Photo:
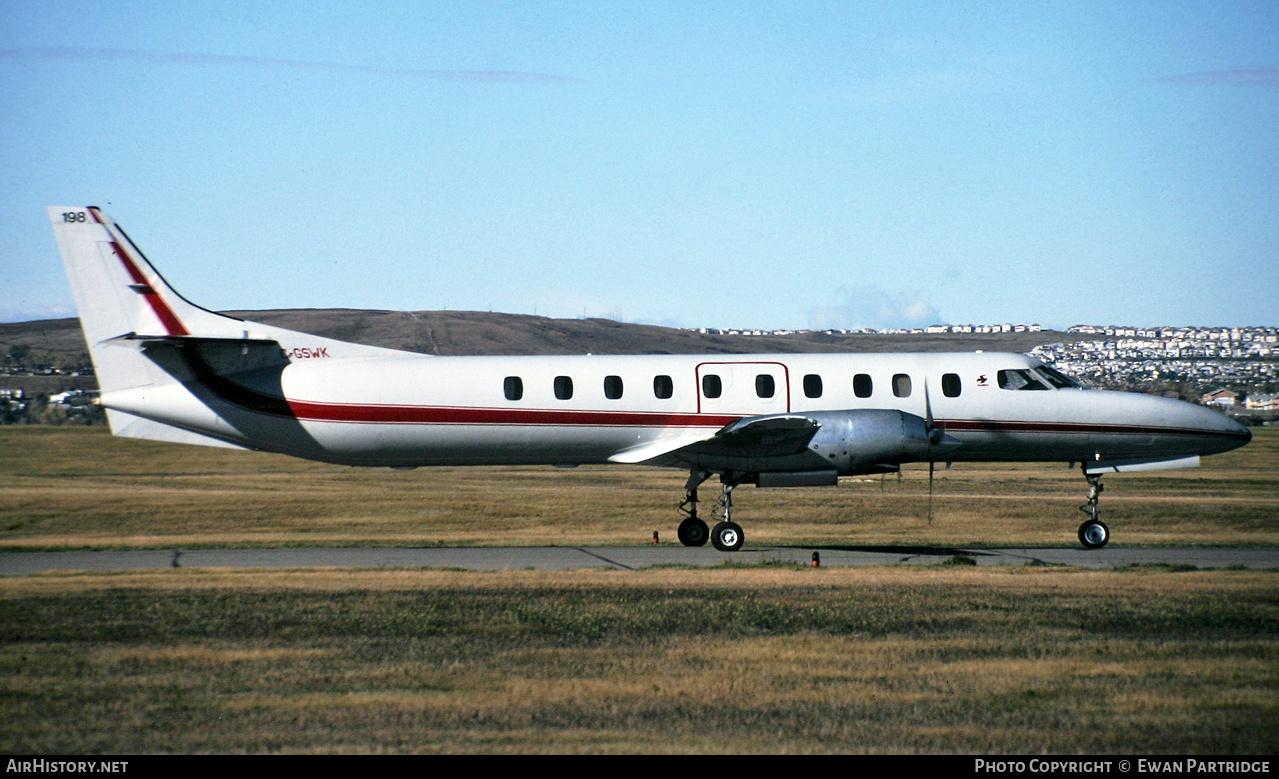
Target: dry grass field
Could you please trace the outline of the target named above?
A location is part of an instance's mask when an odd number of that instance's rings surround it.
[[[931,566],[816,569],[775,564],[694,569],[470,572],[406,570],[269,571],[173,570],[117,574],[53,574],[0,578],[0,751],[11,754],[195,752],[1053,753],[1230,754],[1279,753],[1279,571]],[[112,439],[102,429],[0,428],[0,554],[35,548],[239,546],[293,544],[641,544],[657,529],[671,539],[683,475],[642,469],[448,469],[399,472],[334,467],[263,455]],[[1084,479],[1066,468],[961,466],[939,471],[935,520],[927,524],[925,470],[912,468],[902,480],[854,480],[826,490],[740,490],[737,503],[751,544],[1073,545]],[[1248,448],[1206,460],[1201,470],[1110,477],[1102,503],[1117,544],[1275,545],[1279,540],[1279,434],[1262,429]]]
[[[637,467],[529,468],[436,468],[407,472],[325,465],[274,455],[111,438],[102,427],[0,427],[0,548],[20,549],[323,545],[551,545],[648,544],[655,529],[672,542],[686,473]],[[1074,543],[1087,486],[1077,470],[1063,466],[957,464],[951,469],[937,468],[934,521],[928,524],[926,466],[907,467],[902,477],[847,479],[837,488],[736,491],[734,504],[750,545],[875,545],[1054,546]],[[1257,428],[1255,440],[1242,450],[1207,458],[1199,469],[1108,476],[1101,506],[1116,545],[1274,545],[1279,543],[1279,430]],[[703,498],[718,494],[709,483]]]
[[[1274,754],[1279,726],[1279,610],[1274,572],[984,568],[937,567],[868,569],[748,568],[476,573],[439,571],[233,572],[175,570],[141,574],[32,576],[0,580],[0,751],[12,754],[194,752],[706,752]]]

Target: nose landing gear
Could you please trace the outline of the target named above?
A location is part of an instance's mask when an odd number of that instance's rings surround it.
[[[1081,511],[1090,517],[1081,525],[1078,532],[1078,537],[1081,543],[1085,548],[1092,549],[1100,548],[1106,545],[1110,538],[1109,528],[1100,520],[1099,497],[1104,488],[1101,482],[1102,474],[1088,474],[1085,467],[1084,474],[1090,486],[1088,500],[1086,504],[1080,507]]]
[[[732,499],[732,491],[736,485],[726,481],[723,485],[722,498],[716,503],[716,509],[722,512],[723,520],[715,525],[711,532],[711,540],[716,549],[723,551],[739,551],[744,541],[744,535],[740,526],[731,521]]]

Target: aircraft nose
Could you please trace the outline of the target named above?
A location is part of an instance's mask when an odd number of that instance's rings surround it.
[[[1231,420],[1235,429],[1234,433],[1241,438],[1239,445],[1240,447],[1250,442],[1252,438],[1252,434],[1250,429],[1236,420]]]
[[[1249,428],[1221,412],[1202,407],[1195,407],[1196,414],[1195,427],[1208,434],[1204,454],[1218,453],[1233,450],[1250,442],[1253,436]]]

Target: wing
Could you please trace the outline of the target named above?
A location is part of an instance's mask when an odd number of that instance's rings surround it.
[[[682,467],[709,459],[736,461],[743,459],[757,460],[803,454],[822,423],[804,415],[780,414],[748,417],[735,421],[713,433],[698,432],[656,440],[615,454],[608,459],[613,462]]]

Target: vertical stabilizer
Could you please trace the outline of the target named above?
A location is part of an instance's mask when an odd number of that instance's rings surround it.
[[[48,213],[66,268],[112,430],[117,435],[207,444],[206,436],[226,434],[225,413],[235,402],[225,390],[238,383],[261,384],[265,372],[276,389],[273,400],[277,409],[286,407],[279,378],[293,360],[405,357],[405,353],[330,339],[230,317],[198,307],[176,293],[117,224],[95,207],[50,206]]]
[[[202,309],[186,301],[171,288],[118,226],[96,207],[51,207],[47,210],[60,249],[101,389],[105,392],[173,381],[128,340],[140,337],[239,337],[243,331],[241,321]]]
[[[191,304],[173,290],[122,230],[105,214],[95,207],[66,207],[50,206],[48,212],[64,261],[86,335],[91,345],[126,334],[145,336],[171,336],[234,337],[239,335],[240,321]]]

